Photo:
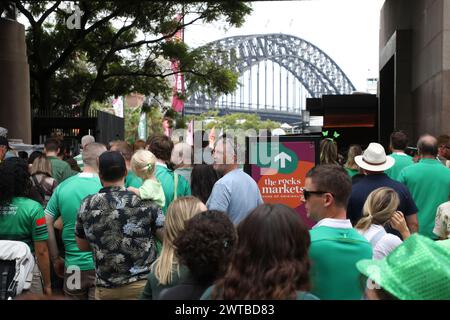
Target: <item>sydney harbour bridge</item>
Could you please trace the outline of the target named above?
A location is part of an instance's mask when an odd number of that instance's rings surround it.
[[[305,108],[305,102],[307,97],[318,98],[324,95],[350,94],[356,89],[341,69],[327,54],[311,43],[295,36],[284,34],[261,34],[229,37],[212,42],[204,46],[212,52],[211,58],[217,63],[231,67],[239,73],[239,87],[234,93],[217,97],[209,97],[200,89],[187,100],[185,108],[185,114],[198,114],[211,110],[218,110],[220,115],[237,112],[248,113],[257,113],[263,120],[268,119],[281,122],[293,123],[300,121],[302,112]]]

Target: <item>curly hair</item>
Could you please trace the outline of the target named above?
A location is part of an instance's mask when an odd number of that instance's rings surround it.
[[[278,204],[262,204],[255,209],[237,226],[238,236],[237,247],[231,259],[230,265],[224,277],[217,281],[212,292],[212,298],[229,300],[234,299],[296,299],[296,291],[308,291],[310,287],[309,273],[310,267],[310,261],[308,255],[308,251],[310,244],[310,236],[308,230],[294,210],[284,205]]]
[[[0,163],[0,206],[9,204],[14,197],[28,197],[31,187],[30,175],[28,171],[28,165],[23,159],[15,157],[11,157]]]
[[[206,211],[196,215],[187,222],[184,230],[180,232],[174,242],[176,255],[178,256],[179,261],[187,266],[195,280],[204,285],[212,284],[215,280],[223,275],[229,263],[231,254],[233,250],[236,240],[236,231],[234,226],[226,214],[218,211]]]

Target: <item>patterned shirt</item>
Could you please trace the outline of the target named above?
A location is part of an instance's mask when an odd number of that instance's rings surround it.
[[[156,229],[163,227],[164,219],[161,208],[151,201],[141,200],[138,196],[122,187],[108,187],[101,189],[98,193],[85,198],[79,210],[75,232],[76,236],[87,240],[93,250],[97,278],[96,282],[97,286],[109,288],[126,284],[145,279],[150,272],[150,266],[156,258],[155,235]]]
[[[449,239],[450,237],[450,201],[449,201],[440,205],[437,210],[435,221],[435,226],[433,232],[435,234],[441,238],[442,239]]]

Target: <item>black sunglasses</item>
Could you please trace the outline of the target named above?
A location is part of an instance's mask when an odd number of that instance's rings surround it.
[[[326,191],[309,191],[303,188],[301,188],[301,190],[303,194],[304,199],[307,200],[308,200],[309,197],[313,194],[322,194],[329,193],[334,196],[334,194],[330,192]]]

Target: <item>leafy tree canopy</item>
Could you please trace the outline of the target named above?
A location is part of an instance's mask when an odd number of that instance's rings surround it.
[[[169,98],[172,92],[170,79],[175,74],[168,61],[179,60],[180,71],[186,75],[187,94],[201,87],[210,95],[219,95],[233,92],[237,85],[238,76],[230,69],[217,65],[209,59],[210,55],[207,50],[191,49],[181,41],[175,41],[173,37],[179,30],[195,23],[210,23],[214,21],[223,20],[229,26],[240,26],[251,11],[250,4],[239,1],[181,2],[171,1],[154,2],[137,0],[117,1],[35,1],[13,1],[21,15],[28,20],[26,34],[30,72],[32,107],[34,111],[47,110],[54,112],[70,109],[81,110],[85,115],[93,101],[104,102],[110,95],[122,95],[135,91],[165,100]],[[75,17],[76,11],[67,10],[68,6],[74,6],[75,3],[83,13]],[[68,18],[71,22],[73,28],[68,28]]]
[[[210,112],[197,116],[188,116],[187,121],[193,120],[196,121],[203,121],[206,123],[204,127],[206,129],[211,129],[213,128],[226,130],[231,129],[236,130],[241,129],[245,131],[249,129],[260,130],[272,130],[280,127],[280,123],[269,120],[263,121],[261,120],[259,115],[256,114],[238,113],[229,114],[221,116],[218,115],[219,111],[208,111]]]

